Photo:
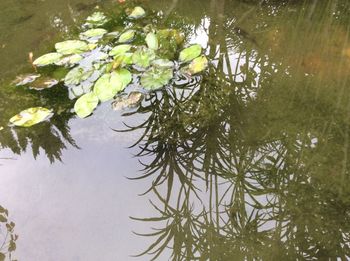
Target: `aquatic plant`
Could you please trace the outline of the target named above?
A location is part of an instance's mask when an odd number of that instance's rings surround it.
[[[113,99],[118,95],[126,97],[131,91],[145,93],[157,90],[166,86],[171,86],[173,80],[184,75],[188,78],[205,70],[208,64],[208,60],[202,53],[202,47],[198,44],[190,45],[184,41],[184,35],[175,29],[157,29],[155,25],[151,24],[140,26],[137,21],[142,20],[148,13],[141,7],[137,6],[133,10],[125,11],[128,25],[120,32],[105,25],[113,20],[100,11],[94,13],[87,18],[82,31],[79,35],[79,39],[70,39],[55,44],[55,51],[43,55],[33,60],[33,65],[40,73],[29,74],[18,76],[14,83],[18,86],[24,86],[35,90],[48,89],[62,82],[68,89],[70,98],[77,99],[74,106],[75,113],[81,118],[91,115],[100,102],[105,102]],[[19,126],[28,127],[50,118],[46,115],[42,117],[42,111],[50,112],[50,117],[54,112],[49,109],[41,108],[29,108],[10,119],[10,123]],[[48,77],[44,67],[51,67],[55,70],[59,67],[63,67],[66,71],[65,76],[58,79]],[[132,101],[126,102],[124,97],[123,102],[133,107]],[[132,85],[132,90],[127,90],[127,87]],[[122,106],[114,106],[114,108],[125,108]],[[117,98],[114,104],[122,99]]]

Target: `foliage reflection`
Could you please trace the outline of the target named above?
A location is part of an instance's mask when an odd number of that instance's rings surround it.
[[[349,218],[349,164],[347,158],[349,151],[349,97],[344,88],[349,82],[347,75],[342,74],[342,67],[350,64],[345,56],[326,71],[321,67],[329,65],[330,60],[324,65],[323,48],[333,45],[326,42],[315,45],[312,51],[319,63],[309,60],[299,63],[298,59],[304,55],[304,49],[293,53],[295,62],[291,57],[290,45],[298,43],[298,39],[284,49],[283,58],[278,53],[282,50],[268,48],[265,42],[270,37],[258,39],[237,26],[237,21],[244,24],[243,17],[227,18],[224,14],[225,6],[232,2],[213,1],[215,8],[191,28],[204,31],[208,41],[207,52],[213,62],[207,74],[193,79],[187,84],[183,84],[183,79],[178,79],[176,88],[152,94],[145,105],[137,111],[148,116],[146,122],[124,131],[145,130],[135,146],[140,148],[138,155],[144,164],[143,174],[135,179],[149,178],[152,186],[145,193],[153,193],[157,200],[150,202],[158,213],[155,217],[133,218],[150,224],[155,230],[141,236],[154,237],[154,242],[141,255],[150,254],[153,261],[164,255],[170,255],[172,260],[282,260],[338,258],[347,259],[349,254],[350,235]],[[252,6],[244,4],[239,5],[243,14],[257,13],[255,21],[249,21],[252,28],[267,28],[270,32],[276,29],[273,19],[288,19],[291,23],[300,25],[292,32],[300,32],[311,17],[320,24],[341,32],[349,32],[346,23],[329,14],[329,4],[288,5],[281,7],[274,5]],[[347,12],[349,5],[339,0],[331,11],[335,13]],[[329,37],[318,30],[311,35],[299,33],[302,40],[314,37],[321,39]],[[338,33],[345,50],[349,44],[347,34]],[[293,8],[297,10],[292,16],[289,10]],[[309,26],[310,33],[318,26]],[[335,50],[337,56],[343,50]],[[286,24],[284,30],[290,26]]]

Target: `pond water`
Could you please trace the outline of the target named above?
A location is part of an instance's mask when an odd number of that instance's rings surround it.
[[[284,1],[191,0],[100,1],[96,0],[1,0],[0,9],[0,205],[8,210],[8,220],[15,223],[14,231],[6,237],[5,223],[0,223],[0,252],[6,253],[13,234],[19,235],[11,259],[56,261],[123,260],[253,260],[348,260],[350,256],[350,146],[350,4],[347,0],[305,1]],[[184,32],[188,43],[200,43],[210,62],[207,70],[186,84],[174,84],[150,94],[137,110],[127,113],[112,110],[109,102],[100,105],[89,118],[79,119],[72,110],[75,101],[69,99],[67,88],[61,85],[40,92],[10,85],[18,74],[34,71],[28,61],[28,53],[33,52],[35,57],[52,50],[55,42],[75,36],[80,25],[96,8],[109,13],[141,4],[149,13],[151,9],[157,14],[151,21],[164,28],[171,27]],[[8,126],[8,120],[22,110],[36,106],[54,108],[55,114],[50,120],[28,128]]]

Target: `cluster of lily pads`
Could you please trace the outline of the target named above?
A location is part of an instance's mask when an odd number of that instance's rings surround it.
[[[108,32],[104,27],[110,20],[104,13],[97,11],[87,18],[83,26],[84,30],[79,36],[79,40],[71,40],[55,43],[55,52],[48,53],[34,60],[32,65],[37,68],[49,66],[61,66],[70,69],[63,79],[52,79],[47,76],[43,76],[37,73],[21,76],[16,81],[16,85],[38,90],[49,88],[63,82],[68,89],[70,98],[77,99],[74,106],[75,113],[82,119],[90,115],[100,103],[115,99],[113,109],[119,109],[141,103],[143,97],[143,93],[157,90],[169,84],[177,74],[195,75],[205,70],[208,64],[208,60],[202,53],[202,48],[198,43],[185,48],[184,37],[181,33],[174,29],[157,29],[151,24],[141,27],[132,27],[124,28],[122,32]],[[28,127],[50,118],[53,114],[52,110],[41,107],[34,107],[23,111],[10,119],[12,125]],[[129,12],[127,19],[133,22],[146,16],[145,10],[138,6]],[[125,92],[126,87],[132,84],[138,86],[139,91]]]

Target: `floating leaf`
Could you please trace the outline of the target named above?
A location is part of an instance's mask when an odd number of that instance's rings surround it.
[[[173,59],[175,58],[175,55],[178,51],[180,43],[177,39],[180,35],[177,31],[177,30],[168,29],[165,29],[157,31],[157,35],[159,46],[157,54],[162,58]]]
[[[91,92],[92,86],[93,86],[93,82],[84,82],[79,85],[76,85],[70,86],[68,90],[69,92],[68,94],[70,99],[74,99],[79,97],[90,92]]]
[[[110,32],[106,34],[106,37],[113,39],[118,37],[120,34],[121,33],[116,31],[114,32]]]
[[[134,39],[135,35],[135,31],[133,30],[127,30],[127,31],[121,34],[118,41],[120,43],[126,43],[130,42]]]
[[[134,108],[140,105],[140,104],[144,98],[144,95],[140,92],[131,92],[127,97],[124,95],[119,96],[114,100],[112,104],[112,108],[115,110],[119,110],[127,108]]]
[[[76,64],[80,62],[83,58],[81,55],[77,54],[73,54],[73,55],[66,56],[62,58],[62,59],[55,63],[56,65],[61,66],[71,66]]]
[[[29,87],[30,89],[39,90],[47,89],[52,87],[58,84],[59,82],[59,81],[53,78],[47,77],[41,77],[34,81],[35,82],[30,83]]]
[[[190,74],[196,74],[206,69],[208,65],[208,61],[206,57],[205,56],[201,56],[196,58],[189,64],[188,69]]]
[[[76,85],[86,80],[93,74],[93,70],[85,70],[84,68],[78,67],[76,67],[69,71],[64,80],[65,84],[68,85]]]
[[[86,24],[90,27],[96,27],[101,26],[107,23],[108,22],[108,18],[103,14],[105,13],[100,12],[96,12],[94,13],[86,19]]]
[[[79,35],[83,38],[88,38],[101,37],[107,33],[107,30],[101,28],[97,28],[95,29],[91,29],[84,32]]]
[[[4,129],[4,127],[0,126],[0,131]]]
[[[144,9],[142,7],[138,6],[134,8],[131,13],[128,17],[131,19],[138,19],[144,17],[146,13]]]
[[[163,68],[173,68],[174,66],[174,62],[171,61],[167,59],[157,59],[153,61],[152,60],[152,64],[154,67]]]
[[[168,83],[173,77],[173,70],[171,69],[162,69],[154,67],[144,73],[141,77],[141,85],[146,89],[150,90],[154,90],[160,88]]]
[[[157,38],[156,34],[152,33],[154,32],[149,32],[151,33],[148,33],[145,39],[146,42],[148,47],[151,49],[156,50],[159,48],[158,38]]]
[[[119,69],[113,72],[112,71],[111,78],[111,82],[115,82],[119,81],[122,82],[122,89],[126,89],[125,88],[132,80],[132,76],[130,72],[128,70],[124,69]]]
[[[145,48],[146,47],[141,47],[133,54],[132,59],[134,64],[140,67],[145,68],[149,67],[150,63],[156,58],[155,53],[153,50]]]
[[[33,63],[33,65],[38,66],[44,66],[56,63],[56,62],[60,61],[63,56],[62,54],[58,53],[50,53],[43,55],[36,59]]]
[[[88,46],[89,50],[91,51],[95,49],[98,45],[95,43],[89,43]]]
[[[34,81],[39,77],[42,75],[38,74],[23,74],[25,75],[20,75],[16,76],[16,78],[12,83],[16,85],[16,86],[20,86],[25,85]]]
[[[57,52],[65,55],[74,54],[78,54],[86,52],[90,50],[89,47],[89,46],[86,42],[78,40],[68,40],[66,41],[60,42],[55,44],[55,49],[56,47]]]
[[[123,55],[123,64],[129,65],[132,64],[133,61],[132,60],[133,53],[128,53],[130,52],[126,53]]]
[[[177,30],[175,29],[162,29],[157,32],[158,37],[163,39],[167,39],[171,41],[173,41],[178,45],[179,45],[183,42],[185,38],[184,35]]]
[[[12,124],[16,126],[29,127],[46,120],[50,118],[53,114],[51,110],[41,107],[34,107],[22,111],[18,114],[13,117],[9,120]]]
[[[121,90],[122,90],[123,84],[117,77],[115,77],[111,78],[112,74],[108,73],[106,73],[99,78],[96,83],[95,83],[93,92],[98,98],[101,102],[104,102],[111,99]]]
[[[176,41],[177,45],[178,45],[182,44],[185,39],[185,38],[184,34],[175,29],[171,29],[171,30],[170,34],[172,38]]]
[[[198,44],[195,44],[185,49],[180,52],[179,58],[181,62],[188,62],[192,60],[200,55],[202,51],[202,47]]]
[[[98,97],[93,93],[91,92],[86,94],[85,94],[79,98],[76,102],[74,106],[74,109],[76,113],[80,118],[84,118],[90,115],[97,106],[99,101]]]
[[[127,52],[131,49],[132,46],[128,44],[121,44],[123,45],[118,45],[113,48],[109,53],[110,56],[117,56],[123,54]]]
[[[115,56],[113,62],[108,65],[106,69],[107,72],[109,72],[113,69],[116,69],[125,65],[129,65],[132,64],[132,58],[133,54],[131,53],[126,53],[122,54]]]

